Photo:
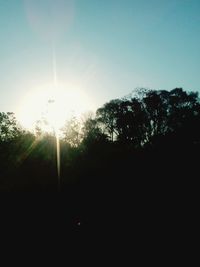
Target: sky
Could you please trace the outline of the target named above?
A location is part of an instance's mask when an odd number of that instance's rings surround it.
[[[30,92],[54,83],[56,67],[56,78],[58,82],[66,85],[71,90],[78,88],[84,92],[91,100],[95,107],[99,107],[110,100],[127,95],[136,88],[142,87],[154,89],[172,89],[176,87],[181,87],[186,90],[200,91],[200,0],[55,0],[0,0],[0,111],[8,111],[17,112],[22,99]]]

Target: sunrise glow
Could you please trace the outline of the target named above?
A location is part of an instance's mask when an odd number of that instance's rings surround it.
[[[18,116],[19,120],[23,127],[30,129],[34,128],[38,120],[42,120],[46,122],[46,129],[44,130],[51,131],[53,128],[56,132],[64,125],[67,120],[74,116],[78,118],[85,112],[93,109],[93,103],[85,93],[79,89],[65,87],[67,86],[60,85],[55,88],[55,86],[46,85],[31,91],[26,95],[22,101],[19,106],[18,112]]]

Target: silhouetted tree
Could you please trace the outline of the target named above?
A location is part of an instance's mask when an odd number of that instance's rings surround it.
[[[119,134],[117,126],[117,115],[118,115],[120,111],[119,111],[121,100],[117,99],[113,100],[112,100],[104,105],[103,107],[98,109],[96,113],[97,115],[97,119],[99,123],[103,133],[107,134],[112,142],[118,135]]]
[[[142,104],[140,100],[135,98],[131,98],[133,99],[125,99],[120,103],[119,107],[119,111],[117,115],[117,121],[118,135],[117,140],[123,143],[127,143],[132,144],[136,147],[140,147],[145,141],[146,131],[146,119],[147,121],[146,113],[144,112]]]
[[[83,144],[88,147],[95,144],[99,143],[106,142],[107,138],[107,135],[103,133],[103,132],[100,126],[99,125],[99,121],[96,119],[89,118],[84,122],[82,130],[83,134]]]
[[[95,194],[99,187],[103,191],[110,186],[114,188],[117,184],[124,185],[131,181],[139,184],[142,178],[150,187],[156,179],[161,183],[163,174],[159,173],[157,165],[162,166],[170,178],[170,170],[175,169],[181,171],[177,174],[178,178],[182,170],[181,163],[185,161],[184,168],[185,173],[193,170],[192,162],[195,162],[194,151],[198,154],[200,145],[200,104],[198,94],[193,92],[186,92],[180,88],[169,91],[161,90],[143,90],[138,94],[129,96],[125,98],[112,100],[97,110],[96,115],[88,117],[83,123],[74,118],[68,121],[63,129],[63,135],[60,141],[61,151],[61,177],[63,185],[63,191],[68,191],[69,184],[74,186],[75,190],[87,190],[82,195],[89,193],[89,184],[95,184]],[[12,113],[0,113],[0,187],[13,191],[18,190],[57,191],[56,150],[55,133],[44,133],[41,124],[35,134],[29,133],[20,129]],[[80,199],[79,192],[76,196]]]
[[[196,130],[191,132],[197,132],[197,125],[199,125],[199,101],[197,93],[184,92],[181,88],[177,88],[171,91],[159,90],[144,90],[136,97],[112,100],[101,108],[97,110],[97,114],[96,118],[102,131],[107,134],[112,141],[118,141],[122,143],[127,143],[132,144],[136,147],[140,147],[150,142],[159,136],[162,136],[179,131],[185,132],[187,127],[189,128],[196,126]]]

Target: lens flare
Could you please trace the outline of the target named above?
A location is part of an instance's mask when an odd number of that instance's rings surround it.
[[[60,174],[61,170],[61,166],[60,153],[60,141],[59,136],[60,135],[56,134],[56,153],[57,159],[56,157],[57,163],[57,168],[58,184],[58,192],[62,191],[61,190],[61,172]]]

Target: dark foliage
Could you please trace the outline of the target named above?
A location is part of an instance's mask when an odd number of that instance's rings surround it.
[[[188,221],[184,214],[189,209],[188,204],[196,195],[198,180],[197,168],[200,149],[200,106],[198,94],[185,92],[180,87],[170,91],[164,91],[148,90],[134,97],[113,100],[97,110],[96,117],[87,119],[82,127],[77,125],[73,119],[72,123],[64,128],[64,139],[60,140],[61,152],[61,191],[59,196],[54,197],[55,203],[42,202],[41,204],[29,206],[26,212],[24,202],[18,210],[19,214],[12,213],[12,220],[21,216],[26,219],[26,225],[31,225],[48,235],[48,231],[62,235],[72,232],[77,235],[95,234],[95,238],[103,232],[114,238],[134,233],[142,240],[162,239],[166,240],[170,238],[172,231],[180,239],[184,226],[184,221]],[[42,192],[57,193],[56,146],[55,136],[41,134],[37,136],[19,129],[12,113],[0,113],[0,192]]]

